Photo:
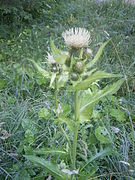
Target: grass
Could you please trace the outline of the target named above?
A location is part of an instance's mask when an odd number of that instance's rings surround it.
[[[66,147],[66,140],[60,132],[58,126],[46,118],[39,118],[38,113],[43,107],[47,107],[53,117],[52,107],[54,107],[53,92],[48,92],[48,88],[44,84],[44,79],[37,74],[28,63],[27,60],[29,58],[33,59],[44,66],[46,69],[46,54],[49,44],[50,35],[58,46],[65,49],[61,33],[68,28],[77,26],[86,28],[91,32],[92,42],[90,45],[94,55],[100,44],[109,38],[113,39],[106,48],[98,64],[98,68],[112,72],[123,74],[128,79],[117,96],[123,99],[122,106],[126,114],[126,122],[118,122],[110,117],[109,112],[110,106],[119,106],[108,102],[109,104],[105,111],[101,110],[101,117],[102,121],[98,123],[106,126],[111,134],[110,126],[115,126],[119,128],[120,132],[117,137],[113,138],[111,133],[112,143],[117,152],[117,156],[110,156],[103,160],[99,160],[96,166],[98,170],[97,176],[100,176],[99,179],[135,179],[134,148],[135,136],[134,125],[135,93],[134,88],[135,71],[134,73],[135,57],[135,53],[134,49],[135,41],[135,7],[128,4],[123,4],[117,0],[112,3],[97,3],[93,1],[83,0],[65,1],[61,0],[58,4],[54,1],[40,17],[27,24],[18,25],[21,27],[16,32],[16,25],[14,29],[12,24],[12,30],[9,24],[7,30],[3,21],[0,29],[4,29],[1,34],[0,42],[1,56],[0,79],[5,81],[4,87],[0,87],[0,123],[5,122],[0,128],[7,131],[11,136],[4,140],[0,139],[0,176],[2,180],[7,179],[15,179],[20,180],[22,172],[25,179],[28,179],[30,174],[34,178],[34,173],[39,174],[40,169],[35,170],[35,168],[30,169],[30,164],[24,161],[23,154],[31,152],[30,144],[33,147]],[[87,152],[89,158],[91,152],[86,148],[92,145],[89,143],[89,132],[92,127],[88,127],[80,133],[81,140],[79,148],[83,156]],[[119,161],[125,161],[130,163],[130,167],[124,164]],[[54,161],[60,163],[60,158],[55,156]],[[62,101],[68,102],[68,99],[64,98]],[[99,108],[105,108],[103,103]],[[51,160],[51,155],[47,157]],[[19,171],[20,166],[23,170]]]

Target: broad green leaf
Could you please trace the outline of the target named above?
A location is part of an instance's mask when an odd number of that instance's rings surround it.
[[[60,75],[58,79],[57,84],[58,88],[64,87],[64,85],[68,80],[68,74],[66,73],[61,75]]]
[[[42,68],[34,61],[30,60],[33,64],[34,66],[42,76],[46,78],[50,78],[49,72],[48,72]]]
[[[65,64],[65,62],[68,56],[67,53],[61,50],[60,50],[57,48],[51,38],[50,40],[50,45],[53,56],[55,61],[60,64]]]
[[[93,60],[88,63],[86,67],[89,69],[90,68],[97,62],[102,54],[104,47],[109,43],[110,39],[109,40],[103,43],[99,49]]]
[[[85,122],[89,121],[93,111],[93,107],[95,106],[94,102],[91,106],[88,106],[88,107],[84,109],[85,110],[80,112],[80,116],[79,120],[81,124]],[[82,108],[85,104],[89,103],[89,99],[90,100],[92,96],[92,93],[89,88],[88,90],[86,90],[81,93],[80,100],[80,107]]]
[[[88,162],[82,167],[80,171],[84,170],[85,167],[92,162],[100,158],[103,158],[105,156],[111,155],[113,152],[112,148],[107,147],[107,148],[101,150],[97,153],[95,154],[97,155],[92,156]]]
[[[126,119],[124,111],[123,111],[119,109],[111,109],[111,113],[110,111],[111,116],[115,118],[116,120],[120,122],[124,122]]]
[[[57,73],[52,73],[50,84],[50,87],[52,87],[52,85],[55,80]]]
[[[89,121],[92,114],[94,105],[92,106],[88,106],[88,108],[85,108],[85,110],[81,112],[80,113],[79,123],[80,122],[82,124],[85,122]]]
[[[98,140],[101,142],[99,143],[106,144],[110,143],[110,140],[108,132],[106,128],[104,127],[99,126],[95,131],[95,135]]]
[[[113,74],[107,73],[103,71],[97,71],[94,73],[86,79],[84,81],[80,82],[73,87],[74,90],[84,90],[89,88],[92,83],[98,80],[105,78],[112,78],[119,77],[121,76],[117,74]]]
[[[43,159],[43,158],[31,155],[27,155],[29,156],[23,156],[34,163],[38,164],[46,169],[44,170],[49,173],[55,177],[59,180],[64,180],[68,179],[67,180],[69,179],[67,175],[63,173],[61,173],[63,172],[59,170],[58,166],[54,164],[49,161]]]
[[[86,111],[85,110],[85,109],[91,106],[93,106],[93,103],[97,103],[99,100],[108,95],[110,95],[116,93],[119,89],[125,80],[124,78],[122,79],[121,79],[111,85],[106,86],[103,90],[100,90],[94,94],[93,94],[89,100],[89,102],[85,104],[85,105],[81,107],[80,112]]]
[[[58,154],[65,155],[68,153],[66,151],[58,150],[59,149],[55,149],[51,150],[53,149],[41,148],[43,149],[35,149],[33,152],[37,154]]]

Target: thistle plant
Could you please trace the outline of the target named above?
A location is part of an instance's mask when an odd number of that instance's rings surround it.
[[[79,167],[77,163],[77,147],[78,133],[80,125],[86,122],[86,121],[90,121],[91,115],[93,111],[94,106],[104,97],[110,94],[116,93],[119,89],[124,81],[123,77],[112,84],[105,87],[101,90],[94,91],[90,91],[94,83],[107,78],[120,78],[122,75],[107,73],[96,68],[96,62],[99,60],[104,48],[110,40],[107,41],[102,44],[94,58],[92,60],[92,50],[87,47],[91,41],[90,32],[83,28],[72,28],[62,33],[65,43],[67,47],[67,52],[61,50],[57,48],[50,38],[50,44],[51,54],[48,53],[48,58],[49,71],[46,71],[35,62],[31,60],[34,66],[40,74],[49,80],[50,84],[50,88],[53,88],[55,92],[55,119],[58,123],[67,141],[69,148],[69,152],[71,165],[70,166],[70,170],[61,170],[57,167],[53,165],[49,162],[39,157],[30,155],[24,156],[28,159],[45,167],[47,172],[53,175],[58,179],[79,179],[79,175],[81,174],[81,170],[84,170],[87,165],[85,163],[83,167]],[[71,119],[66,118],[62,110],[59,98],[59,93],[62,87],[65,87],[65,91],[68,91],[74,95],[73,104],[74,108],[73,109]],[[63,123],[70,127],[69,129],[71,132],[73,138],[71,138],[66,132],[63,127]]]

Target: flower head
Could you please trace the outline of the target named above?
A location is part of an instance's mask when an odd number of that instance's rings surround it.
[[[84,28],[72,28],[68,30],[66,30],[66,31],[62,33],[62,37],[63,37],[67,46],[71,48],[80,48],[87,47],[89,43],[90,39],[90,35],[89,31],[88,31]]]
[[[53,55],[49,53],[46,54],[48,54],[48,58],[47,59],[50,64],[55,64],[56,62],[54,59]]]

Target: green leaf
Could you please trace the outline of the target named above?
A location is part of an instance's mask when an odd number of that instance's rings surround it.
[[[111,116],[115,118],[116,120],[120,122],[124,122],[126,119],[125,114],[126,113],[119,109],[111,109]]]
[[[33,143],[35,139],[34,136],[34,131],[33,131],[29,129],[27,129],[25,133],[25,139],[26,143],[31,144]]]
[[[68,176],[61,171],[59,170],[58,166],[54,164],[49,161],[44,160],[43,158],[34,156],[33,155],[29,155],[27,156],[23,156],[34,163],[38,164],[46,169],[44,170],[49,173],[55,177],[60,180],[64,180],[67,179],[67,180],[69,179]]]
[[[99,100],[108,95],[110,95],[116,93],[119,89],[125,80],[124,78],[121,79],[111,85],[106,86],[103,90],[100,90],[94,94],[93,94],[89,100],[89,102],[85,104],[85,105],[81,107],[80,112],[81,112],[85,111],[85,109],[91,106],[93,106],[93,103],[97,103]]]
[[[85,111],[80,111],[80,116],[79,120],[81,124],[85,122],[89,121],[93,111],[93,107],[95,106],[94,102],[93,105],[89,106],[88,107],[83,110]],[[85,104],[89,103],[89,98],[90,100],[92,95],[91,91],[87,90],[86,90],[82,92],[80,96],[80,103],[81,101],[80,105],[81,109]]]
[[[100,158],[103,158],[105,156],[111,155],[113,152],[112,148],[106,147],[108,148],[102,149],[97,153],[95,154],[97,155],[91,155],[93,156],[89,159],[91,160],[87,160],[89,161],[82,167],[80,171],[82,171],[87,165],[96,160]]]
[[[19,172],[15,175],[14,180],[30,180],[31,179],[29,173],[24,169],[20,171],[17,171]]]
[[[64,87],[64,85],[68,80],[68,74],[66,73],[64,74],[63,72],[63,74],[59,76],[57,83],[58,88]]]
[[[12,104],[16,102],[16,99],[12,97],[9,97],[8,99],[8,103],[11,103]]]
[[[48,109],[46,108],[42,108],[38,113],[38,117],[40,118],[44,118],[48,119],[52,116],[51,115]]]
[[[38,74],[37,72],[35,76],[37,84],[40,85],[46,84],[48,81],[48,79],[38,72]]]
[[[57,119],[55,119],[55,122],[58,123],[62,124],[65,123],[66,124],[68,129],[71,131],[73,131],[74,125],[75,125],[73,120],[65,117],[63,116],[62,116]]]
[[[106,144],[110,143],[110,140],[108,132],[106,128],[104,127],[99,126],[95,131],[95,135],[98,140],[101,142],[99,143]]]
[[[75,90],[84,90],[89,88],[92,83],[98,80],[105,78],[112,78],[119,77],[121,76],[117,74],[113,74],[107,73],[103,71],[98,71],[94,73],[93,74],[83,81],[76,84],[73,88]]]
[[[80,113],[79,123],[80,122],[82,124],[85,122],[89,121],[92,114],[94,105],[92,106],[87,107],[89,108],[85,108],[85,110],[81,112]]]
[[[22,120],[21,124],[24,130],[24,131],[29,130],[31,130],[35,135],[37,133],[37,129],[34,123],[33,124],[33,119],[28,118],[24,119],[26,118],[22,119]]]
[[[109,43],[110,39],[109,40],[103,43],[99,49],[96,55],[93,60],[88,63],[86,67],[89,69],[90,68],[97,62],[102,54],[104,47]]]
[[[67,153],[68,152],[56,149],[52,150],[52,149],[41,148],[43,149],[35,149],[33,152],[37,154],[57,154],[66,155]]]
[[[52,73],[50,84],[50,87],[52,87],[52,85],[55,80],[57,73]]]
[[[4,58],[2,54],[0,54],[0,60],[1,62]]]
[[[68,56],[66,53],[67,52],[62,51],[57,48],[51,38],[50,40],[50,45],[53,56],[55,61],[60,64],[65,64],[65,62]]]
[[[45,175],[38,175],[34,177],[33,176],[32,180],[45,180]]]
[[[0,90],[4,88],[6,84],[6,81],[4,79],[0,79]]]
[[[43,75],[42,76],[46,78],[50,78],[49,72],[48,72],[39,66],[35,61],[31,60],[30,60],[36,69],[38,70],[39,74]]]

